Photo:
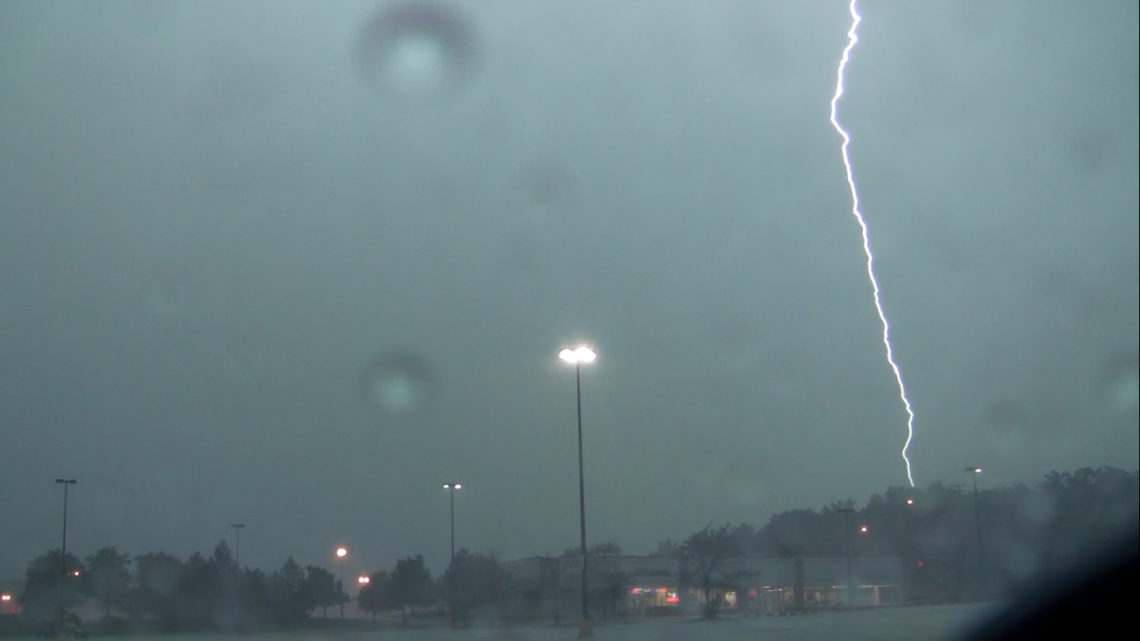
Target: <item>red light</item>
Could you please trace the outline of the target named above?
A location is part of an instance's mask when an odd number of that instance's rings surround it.
[[[749,589],[749,596],[750,596],[754,597],[758,595],[758,592],[756,588],[753,588]]]
[[[917,566],[921,567],[924,566],[924,561],[920,560],[917,561]]]

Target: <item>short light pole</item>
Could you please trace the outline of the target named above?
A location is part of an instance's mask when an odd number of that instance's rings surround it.
[[[965,471],[971,474],[973,484],[973,502],[975,515],[976,537],[978,552],[979,588],[984,593],[987,591],[988,585],[986,574],[985,557],[983,543],[978,489],[977,482],[978,477],[983,473],[983,468],[979,466],[965,467]]]
[[[348,553],[347,547],[341,546],[336,549],[335,553],[339,560],[340,566],[340,578],[337,591],[343,594],[344,590],[344,560]],[[344,620],[344,603],[339,594],[338,595],[340,617]]]
[[[591,363],[596,359],[597,353],[588,346],[583,345],[575,348],[564,348],[559,353],[559,357],[566,362],[574,364],[576,375],[577,405],[578,463],[579,473],[580,523],[580,551],[582,559],[581,579],[582,620],[579,626],[579,638],[587,638],[592,636],[592,625],[589,618],[587,601],[588,559],[588,553],[586,543],[586,536],[584,492],[581,397],[581,380],[580,375],[582,363]]]
[[[68,490],[69,486],[77,484],[77,479],[68,479],[56,478],[55,483],[63,485],[64,492],[63,499],[62,537],[61,550],[61,579],[57,593],[59,604],[59,614],[60,622],[63,622],[65,618],[65,609],[63,593],[64,586],[68,576],[66,559],[67,549],[67,524]]]
[[[235,530],[235,564],[238,570],[241,571],[240,556],[240,530],[245,527],[245,523],[234,523],[230,525]]]
[[[851,554],[850,514],[854,512],[854,507],[846,506],[838,509],[843,515],[843,543],[846,562],[846,594],[847,606],[852,607],[853,599],[852,561]]]

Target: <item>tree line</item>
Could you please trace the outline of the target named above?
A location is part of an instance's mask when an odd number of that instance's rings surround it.
[[[818,510],[796,509],[773,515],[765,526],[710,524],[678,541],[666,540],[645,553],[677,556],[683,585],[712,595],[716,588],[734,588],[730,573],[721,571],[725,560],[744,556],[785,557],[892,556],[903,561],[903,594],[912,601],[949,602],[1010,593],[1084,558],[1108,533],[1134,530],[1140,520],[1140,485],[1138,473],[1103,467],[1049,473],[1036,485],[978,489],[934,483],[924,489],[892,487],[857,508],[853,500],[836,501]],[[316,615],[327,619],[329,608],[347,603],[351,599],[329,569],[288,560],[274,572],[238,566],[224,540],[207,556],[195,553],[183,560],[162,551],[130,557],[113,546],[103,547],[84,559],[52,549],[29,563],[19,600],[28,621],[47,621],[83,601],[92,599],[102,608],[106,622],[168,630],[243,629],[298,625]],[[440,607],[462,622],[483,610],[507,617],[512,578],[497,557],[462,549],[440,577],[433,578],[421,555],[399,558],[390,570],[372,572],[355,597],[360,608],[372,615],[396,611],[405,625],[418,608]],[[590,546],[591,578],[588,588],[591,609],[605,617],[616,613],[632,579],[620,570],[621,547],[610,542]],[[555,599],[554,616],[558,620],[561,602],[576,599],[575,570],[581,563],[579,550],[571,547],[557,557],[547,557],[539,581]],[[715,614],[716,603],[706,597],[706,614]]]
[[[704,590],[733,587],[731,574],[717,571],[725,559],[744,556],[773,557],[802,557],[889,556],[901,559],[903,569],[902,592],[907,601],[948,602],[1007,596],[1085,561],[1114,537],[1135,536],[1140,519],[1140,475],[1113,467],[1083,468],[1068,472],[1049,472],[1037,485],[973,489],[973,485],[930,484],[926,489],[894,487],[872,497],[859,509],[853,500],[835,501],[819,510],[798,509],[776,514],[759,530],[745,524],[709,525],[680,542],[661,541],[656,552],[686,557],[689,584]]]
[[[103,547],[82,560],[69,552],[64,559],[56,548],[32,560],[25,573],[25,581],[19,600],[25,621],[32,624],[55,620],[88,599],[97,603],[103,614],[102,631],[114,632],[130,627],[167,631],[240,630],[298,626],[320,612],[320,618],[328,620],[328,609],[352,600],[330,569],[313,565],[302,566],[291,558],[271,574],[257,568],[239,567],[225,541],[219,541],[210,557],[196,552],[184,560],[164,552],[149,552],[133,558],[113,546]],[[507,575],[496,558],[462,549],[441,578],[434,580],[421,555],[398,559],[390,571],[372,572],[367,583],[360,586],[356,599],[361,609],[372,614],[373,623],[378,613],[398,610],[405,625],[417,607],[444,605],[464,619],[475,610],[500,601],[505,594]]]

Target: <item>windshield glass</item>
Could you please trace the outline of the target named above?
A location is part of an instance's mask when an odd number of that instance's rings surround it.
[[[317,634],[493,635],[510,625],[517,638],[672,638],[753,638],[769,629],[809,637],[837,629],[872,638],[944,638],[1089,553],[1138,519],[1138,6],[1129,2],[1005,2],[489,1],[7,2],[0,4],[0,487],[6,488],[0,557],[0,632],[65,621],[107,634],[315,629]]]

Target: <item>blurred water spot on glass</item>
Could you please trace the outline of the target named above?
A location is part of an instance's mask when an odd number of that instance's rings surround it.
[[[1040,568],[1040,562],[1034,549],[1024,543],[1004,538],[998,538],[993,544],[997,566],[1004,575],[1021,580],[1032,577]]]
[[[992,447],[1004,452],[1018,451],[1026,445],[1027,433],[1031,431],[1033,423],[1032,419],[1022,405],[1016,400],[1006,398],[992,403],[983,410],[982,419],[987,428],[986,437]]]
[[[1039,525],[1046,524],[1052,520],[1057,511],[1055,500],[1052,496],[1042,492],[1036,492],[1028,495],[1024,501],[1020,504],[1020,510],[1023,517]]]
[[[1110,411],[1121,414],[1136,412],[1140,398],[1140,373],[1138,373],[1138,361],[1136,356],[1131,356],[1119,360],[1109,365],[1104,369],[1101,379],[1101,394],[1105,403]]]
[[[434,378],[430,368],[423,359],[405,352],[393,352],[378,355],[365,367],[362,377],[363,391],[365,398],[370,405],[388,414],[409,414],[426,406],[433,395]]]
[[[182,314],[185,310],[186,304],[183,294],[183,284],[185,277],[176,270],[170,269],[155,269],[150,275],[149,281],[146,286],[145,299],[145,306],[150,313],[160,318],[170,318]]]
[[[422,100],[442,97],[461,89],[469,80],[476,64],[477,48],[475,34],[469,20],[453,5],[429,0],[401,2],[382,8],[367,21],[358,43],[359,64],[366,81],[385,94],[413,100]]]
[[[540,211],[565,209],[574,203],[575,186],[571,174],[562,164],[549,160],[535,160],[524,165],[519,172],[518,184],[525,195],[526,204]]]

